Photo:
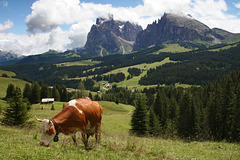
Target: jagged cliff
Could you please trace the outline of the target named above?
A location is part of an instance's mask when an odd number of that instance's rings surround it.
[[[83,49],[82,53],[86,55],[86,54],[90,56],[102,56],[112,54],[123,54],[131,51],[137,35],[139,31],[142,31],[142,27],[136,24],[130,22],[116,21],[114,20],[112,15],[111,15],[107,18],[97,18],[96,23],[91,28],[90,32],[89,32],[87,37],[87,41]]]
[[[162,18],[158,20],[147,26],[147,28],[138,34],[134,45],[133,50],[137,50],[146,48],[157,45],[169,43],[174,43],[190,41],[198,41],[211,44],[217,44],[229,41],[234,42],[238,40],[239,34],[235,34],[219,29],[211,29],[206,25],[196,20],[190,15],[184,15],[181,13],[165,13]]]

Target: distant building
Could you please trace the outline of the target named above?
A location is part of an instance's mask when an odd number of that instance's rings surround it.
[[[54,102],[54,98],[43,98],[42,97],[41,104],[53,104]]]

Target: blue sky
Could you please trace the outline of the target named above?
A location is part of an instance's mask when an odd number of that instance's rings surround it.
[[[36,0],[0,0],[0,50],[7,51],[12,51],[23,55],[38,54],[46,51],[49,49],[53,49],[61,51],[78,47],[83,47],[86,41],[87,34],[98,16],[105,16],[109,14],[113,14],[115,19],[134,22],[140,24],[145,28],[148,24],[161,17],[164,12],[177,12],[185,14],[190,14],[196,19],[206,24],[211,28],[216,27],[221,28],[236,33],[240,33],[240,0],[155,0]]]
[[[7,20],[13,21],[15,26],[8,31],[14,33],[19,34],[25,34],[27,31],[27,27],[25,23],[26,16],[30,14],[31,14],[31,8],[32,4],[37,0],[0,0],[0,24],[4,23]],[[140,0],[82,0],[81,2],[89,3],[104,4],[110,4],[114,7],[130,7],[128,6],[134,7],[144,3]]]

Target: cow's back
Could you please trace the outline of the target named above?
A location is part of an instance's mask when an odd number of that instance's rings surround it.
[[[76,99],[77,102],[76,105],[79,110],[83,111],[84,114],[86,119],[86,123],[91,123],[91,126],[95,126],[97,123],[101,123],[102,115],[102,111],[103,113],[102,107],[96,102],[92,101],[88,99]]]

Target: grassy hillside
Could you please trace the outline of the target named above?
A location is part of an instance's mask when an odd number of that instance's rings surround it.
[[[138,137],[128,134],[128,130],[130,127],[130,120],[133,109],[133,107],[121,104],[117,105],[111,102],[98,102],[103,106],[102,137],[99,146],[94,145],[95,141],[93,137],[90,137],[90,145],[92,149],[89,152],[85,151],[83,143],[81,141],[80,133],[77,134],[78,147],[74,147],[71,137],[60,134],[60,141],[56,143],[52,142],[48,148],[40,146],[39,144],[41,136],[39,129],[40,123],[34,120],[33,116],[36,115],[40,118],[50,118],[60,111],[64,103],[60,102],[56,102],[54,106],[56,110],[50,110],[51,105],[33,105],[31,113],[32,117],[31,119],[36,125],[36,127],[29,129],[23,129],[12,127],[0,126],[0,159],[16,159],[14,160],[22,159],[68,159],[66,160],[75,159],[104,159],[102,160],[110,159],[114,160],[121,159],[164,159],[168,160],[179,159],[201,159],[210,160],[215,159],[220,160],[224,160],[228,159],[235,160],[239,159],[240,155],[240,147],[238,144],[234,144],[219,142],[184,142],[180,140],[168,140],[160,138],[156,138]]]
[[[164,61],[151,63],[150,64],[146,63],[138,64],[139,65],[134,65],[129,67],[119,68],[111,71],[103,75],[114,74],[121,73],[121,72],[125,74],[125,78],[126,77],[129,75],[128,70],[130,68],[138,68],[144,71],[138,76],[136,76],[128,80],[125,79],[124,81],[117,83],[117,85],[117,86],[122,87],[128,87],[130,89],[134,87],[143,88],[147,86],[140,86],[138,83],[138,82],[141,78],[142,77],[146,75],[148,70],[152,68],[156,68],[158,66],[165,65],[163,64],[170,63],[175,63],[175,61],[170,60],[169,57],[168,57],[163,60]],[[97,86],[103,82],[98,82],[96,86]],[[112,83],[111,85],[116,84],[116,83]],[[149,85],[148,87],[150,87]]]
[[[187,52],[193,50],[191,49],[185,48],[181,46],[178,44],[164,44],[164,46],[165,48],[159,50],[159,53],[165,52],[174,53]]]
[[[102,62],[96,61],[94,61],[91,59],[87,60],[77,61],[72,62],[68,62],[56,64],[57,67],[62,67],[77,66],[82,66],[89,65],[93,65],[101,63]]]
[[[13,86],[17,86],[20,87],[23,92],[23,88],[24,89],[26,83],[29,83],[25,81],[19,79],[11,78],[0,77],[0,99],[5,97],[6,95],[6,91],[9,83],[10,85],[11,83],[15,85]]]
[[[12,77],[17,75],[13,72],[9,71],[0,70],[0,75],[1,77],[4,73],[5,74],[9,77]]]

